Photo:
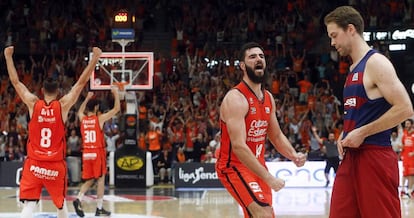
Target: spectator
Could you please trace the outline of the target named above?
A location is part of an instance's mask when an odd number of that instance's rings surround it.
[[[67,155],[72,156],[80,156],[81,154],[81,143],[82,143],[81,139],[74,128],[70,131],[70,135],[67,140]]]
[[[402,127],[400,123],[397,127],[392,130],[391,135],[391,144],[393,148],[394,152],[395,151],[399,158],[400,160],[400,155],[403,147],[402,140],[402,138],[403,132]]]
[[[334,134],[331,131],[329,134],[328,139],[324,139],[320,138],[315,127],[312,127],[312,132],[314,136],[319,143],[323,145],[322,150],[325,155],[326,155],[326,165],[324,170],[325,180],[326,178],[326,183],[325,187],[326,187],[330,184],[329,175],[330,169],[333,168],[335,175],[339,166],[340,160],[340,158],[338,153],[337,144]]]
[[[216,163],[217,159],[213,156],[213,152],[212,151],[208,151],[206,154],[206,156],[204,162],[205,163]]]
[[[158,173],[160,177],[160,182],[163,183],[169,183],[172,181],[171,178],[172,173],[171,172],[172,158],[172,154],[169,150],[165,149],[164,149],[158,159],[157,163]]]
[[[184,151],[185,150],[181,147],[177,149],[179,150],[178,151],[176,157],[176,162],[181,163],[185,163],[187,161],[186,158]]]
[[[115,152],[115,151],[117,148],[117,141],[120,137],[120,135],[118,131],[114,129],[110,129],[106,130],[104,135],[107,149],[108,154],[110,152]]]

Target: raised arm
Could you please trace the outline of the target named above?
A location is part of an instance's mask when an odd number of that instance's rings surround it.
[[[319,136],[317,132],[317,128],[314,126],[311,127],[312,131],[312,132],[314,136],[318,142],[318,143],[322,144],[323,142],[323,141]]]
[[[78,80],[67,94],[60,99],[60,102],[62,106],[62,111],[63,117],[66,117],[67,113],[70,109],[76,102],[82,90],[87,83],[102,53],[101,49],[97,47],[93,47],[93,55],[90,61],[87,66],[83,71]]]
[[[105,122],[110,119],[117,114],[120,110],[120,100],[119,96],[118,89],[117,87],[113,87],[111,90],[112,93],[114,97],[114,105],[112,109],[107,112],[102,114],[99,116],[99,120],[100,128],[102,129]]]
[[[83,120],[82,119],[85,115],[85,109],[88,102],[90,100],[94,94],[93,92],[88,92],[87,96],[86,97],[82,103],[81,104],[78,110],[78,113],[77,113],[79,120]]]
[[[38,97],[28,90],[26,86],[19,80],[17,72],[15,67],[13,58],[14,48],[13,46],[9,46],[4,49],[4,54],[6,62],[8,74],[10,79],[11,83],[19,96],[22,100],[27,106],[29,110],[29,113],[32,114],[34,104],[38,98]]]

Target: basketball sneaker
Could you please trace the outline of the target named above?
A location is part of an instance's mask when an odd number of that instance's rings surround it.
[[[96,211],[95,216],[110,216],[111,214],[111,212],[105,210],[104,208],[100,209],[97,208]]]
[[[75,199],[77,200],[73,201],[73,205],[76,213],[79,217],[84,217],[85,215],[84,216],[84,211],[83,211],[81,203],[79,199]]]

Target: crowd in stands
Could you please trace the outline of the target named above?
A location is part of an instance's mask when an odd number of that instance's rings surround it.
[[[241,75],[237,65],[238,47],[246,41],[257,41],[264,47],[266,56],[268,79],[265,85],[275,95],[277,116],[281,128],[296,149],[309,153],[309,158],[320,159],[320,146],[311,132],[311,127],[315,125],[320,136],[325,137],[332,131],[338,137],[342,127],[340,87],[350,64],[346,58],[339,58],[335,50],[330,49],[328,41],[324,41],[325,45],[319,45],[325,33],[322,21],[325,12],[341,3],[355,5],[366,17],[366,28],[386,28],[393,25],[413,22],[413,1],[394,0],[380,1],[369,0],[329,1],[286,0],[278,1],[236,1],[232,0],[200,1],[181,0],[137,1],[122,1],[45,0],[39,1],[1,1],[0,6],[6,13],[0,17],[4,27],[0,31],[1,42],[3,46],[15,45],[16,49],[16,66],[21,80],[36,94],[41,96],[41,84],[44,77],[53,76],[61,81],[61,92],[66,93],[86,65],[85,57],[92,46],[100,46],[105,53],[119,49],[111,40],[111,21],[114,11],[125,8],[136,14],[136,42],[126,47],[126,51],[140,51],[142,32],[152,28],[156,21],[153,11],[164,10],[168,18],[162,30],[174,32],[170,50],[155,51],[154,74],[154,90],[137,92],[139,125],[138,146],[153,153],[156,169],[168,168],[172,162],[214,162],[215,152],[220,145],[219,107],[222,98],[226,92],[240,81]],[[23,160],[27,135],[28,112],[10,84],[4,64],[0,64],[1,83],[0,94],[0,161]],[[104,125],[108,151],[112,151],[123,145],[122,112]],[[81,155],[81,143],[76,112],[80,103],[73,108],[67,123],[68,155]],[[268,161],[280,161],[285,160],[271,145],[267,145],[266,156]],[[101,91],[95,95],[102,100],[101,109],[109,108],[112,102],[110,93]],[[161,170],[165,176],[168,171]],[[0,59],[4,62],[3,54]]]

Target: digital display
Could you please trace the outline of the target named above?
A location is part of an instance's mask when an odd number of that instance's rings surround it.
[[[116,12],[113,17],[113,28],[132,28],[133,22],[133,17],[127,10],[123,9]]]
[[[120,23],[124,23],[128,21],[128,13],[126,12],[119,12],[119,13],[115,15],[115,22]]]

